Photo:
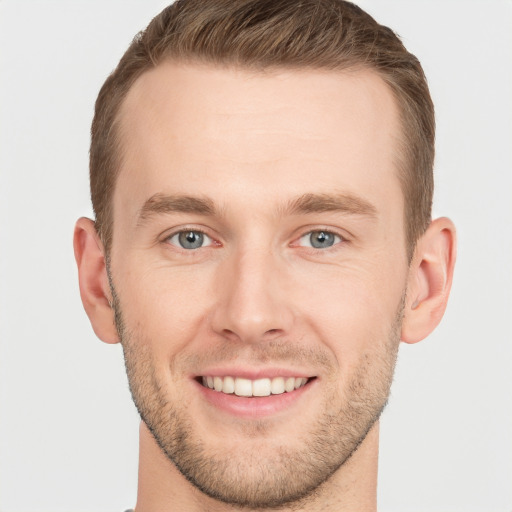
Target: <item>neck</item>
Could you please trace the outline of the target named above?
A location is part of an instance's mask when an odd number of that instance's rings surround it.
[[[254,509],[243,509],[222,503],[207,496],[187,481],[161,450],[143,422],[141,422],[140,433],[139,478],[136,512],[177,512],[185,510],[192,512],[202,512],[206,510],[213,512],[255,512]],[[378,457],[378,438],[379,426],[377,422],[351,458],[319,488],[315,494],[302,503],[294,503],[288,508],[279,508],[280,512],[292,511],[355,512],[376,512],[376,500]],[[265,512],[272,512],[268,508]]]

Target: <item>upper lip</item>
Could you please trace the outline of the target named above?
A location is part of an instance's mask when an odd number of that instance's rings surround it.
[[[207,368],[200,373],[193,375],[194,378],[206,376],[217,377],[225,377],[227,376],[245,378],[251,380],[255,380],[264,378],[285,377],[311,378],[317,376],[312,373],[303,370],[286,368],[262,368],[222,367],[213,367],[211,368]]]

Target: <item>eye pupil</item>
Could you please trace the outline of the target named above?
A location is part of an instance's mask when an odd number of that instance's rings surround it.
[[[311,233],[310,238],[310,242],[312,247],[317,248],[324,248],[332,246],[334,243],[334,235],[331,233],[323,231],[316,231]]]
[[[183,232],[179,234],[179,242],[181,246],[185,249],[194,249],[198,248],[202,246],[204,237],[202,233],[195,231],[191,231],[187,232]]]

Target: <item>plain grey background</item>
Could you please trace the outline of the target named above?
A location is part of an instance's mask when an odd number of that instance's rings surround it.
[[[91,214],[88,193],[88,143],[93,104],[101,84],[118,61],[134,34],[167,4],[161,0],[57,1],[0,0],[0,512],[118,512],[134,504],[136,488],[138,421],[128,390],[119,346],[106,346],[96,339],[80,304],[72,247],[72,230],[77,217]],[[428,75],[438,119],[435,214],[451,216],[459,230],[459,255],[453,291],[444,321],[430,338],[414,346],[402,346],[390,404],[382,419],[379,492],[380,512],[512,512],[512,348],[512,2],[505,0],[423,0],[419,1],[367,0],[358,3],[401,35],[408,48],[420,58]]]

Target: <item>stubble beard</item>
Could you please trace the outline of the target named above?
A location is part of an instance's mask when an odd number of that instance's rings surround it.
[[[387,340],[381,344],[378,353],[364,354],[360,365],[342,396],[337,388],[324,398],[323,413],[303,438],[294,442],[293,448],[272,445],[272,437],[265,422],[254,422],[241,434],[251,441],[259,437],[262,442],[251,442],[247,451],[230,448],[230,440],[225,440],[221,449],[205,445],[197,433],[184,400],[172,397],[157,375],[148,343],[140,336],[126,328],[117,295],[112,287],[116,326],[122,343],[130,390],[138,412],[164,454],[189,482],[206,495],[224,503],[251,509],[276,509],[293,506],[302,506],[315,497],[325,482],[352,456],[380,416],[387,403],[397,355],[405,299],[403,295]],[[264,358],[281,360],[290,353],[289,348],[278,344],[269,349],[275,354],[266,354]],[[271,442],[272,449],[264,450],[266,442]]]

